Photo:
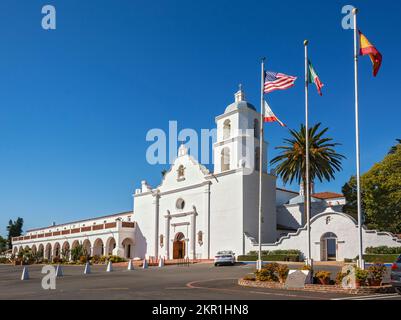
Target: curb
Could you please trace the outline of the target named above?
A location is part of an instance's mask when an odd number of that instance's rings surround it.
[[[268,282],[254,281],[239,279],[238,281],[238,285],[246,287],[262,288],[273,289],[277,289],[295,291],[321,292],[324,293],[340,293],[354,295],[362,294],[391,293],[396,292],[392,286],[370,287],[363,287],[355,289],[344,289],[340,286],[335,285],[331,286],[318,285],[308,284],[303,288],[287,288],[285,284],[274,282]]]

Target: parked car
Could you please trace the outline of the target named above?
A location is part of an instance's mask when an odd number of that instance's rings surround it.
[[[391,283],[392,285],[395,289],[397,293],[401,295],[401,255],[400,255],[395,263],[392,265],[391,270]]]
[[[214,264],[215,266],[222,265],[234,265],[236,260],[235,255],[232,251],[220,251],[215,255]]]

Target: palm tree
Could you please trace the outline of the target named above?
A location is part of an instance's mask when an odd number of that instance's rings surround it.
[[[334,178],[334,172],[342,170],[341,164],[341,160],[345,158],[343,155],[336,153],[334,148],[340,144],[334,143],[332,138],[323,137],[329,129],[327,128],[320,131],[321,122],[309,129],[310,178],[309,190],[311,190],[311,185],[316,178],[322,183],[324,180],[329,181]],[[295,181],[299,184],[303,184],[303,190],[306,190],[306,150],[305,127],[302,123],[299,131],[290,130],[291,138],[284,139],[285,146],[276,147],[276,149],[282,150],[281,154],[270,161],[272,165],[277,164],[276,171],[284,183],[291,183]],[[304,209],[306,209],[306,191],[304,194]],[[304,217],[306,214],[306,210],[304,210]]]

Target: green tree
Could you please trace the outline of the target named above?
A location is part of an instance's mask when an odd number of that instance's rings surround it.
[[[7,244],[7,240],[1,236],[0,237],[0,253],[6,251],[8,248]]]
[[[397,144],[392,147],[389,152],[390,156],[392,154],[395,154],[397,149],[397,148],[401,147],[401,139],[397,139],[396,138]]]
[[[340,144],[333,142],[333,138],[324,137],[328,130],[328,128],[320,130],[321,122],[308,129],[309,131],[310,175],[310,184],[308,187],[310,191],[312,183],[317,179],[322,183],[324,180],[329,181],[334,178],[335,171],[341,171],[341,160],[345,158],[343,155],[336,153],[335,147]],[[271,165],[277,165],[276,172],[280,176],[284,183],[291,183],[295,181],[299,184],[303,184],[305,191],[306,189],[306,129],[302,124],[299,131],[290,130],[291,137],[283,140],[285,145],[275,148],[283,151],[278,156],[271,160]],[[304,203],[306,207],[306,192]],[[306,215],[306,209],[303,214]]]
[[[7,240],[8,244],[8,248],[11,249],[12,247],[12,238],[21,236],[21,235],[23,231],[22,229],[24,221],[22,218],[18,217],[16,221],[13,222],[12,220],[9,221],[9,225],[7,227],[8,235]]]
[[[380,162],[376,164],[366,173],[361,176],[361,185],[362,205],[365,221],[365,225],[369,228],[396,233],[401,233],[401,148],[399,145],[394,153],[390,153]],[[353,176],[348,183],[343,186],[343,191],[348,203],[344,210],[347,213],[353,214],[357,211],[356,194],[356,180]]]

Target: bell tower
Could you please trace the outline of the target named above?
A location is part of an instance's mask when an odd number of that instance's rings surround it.
[[[216,118],[217,132],[217,140],[213,147],[214,157],[214,173],[217,174],[239,169],[244,168],[252,170],[259,170],[259,135],[260,131],[259,127],[260,115],[254,106],[246,101],[245,94],[241,85],[239,85],[239,90],[234,94],[235,101],[227,107],[224,113]],[[265,142],[263,158],[264,170],[266,171],[267,164],[266,162],[267,158],[266,154],[267,146]]]

